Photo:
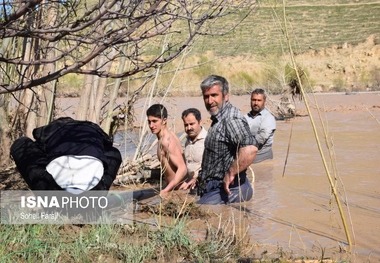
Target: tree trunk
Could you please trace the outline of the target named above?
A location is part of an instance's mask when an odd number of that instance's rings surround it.
[[[0,97],[0,146],[1,144],[0,153],[2,157],[1,159],[0,157],[0,167],[5,167],[10,161],[10,154],[9,150],[11,145],[11,141],[9,136],[10,130],[8,122],[7,110],[8,106],[7,107],[8,102],[5,94],[1,94]]]
[[[109,133],[112,120],[112,113],[115,107],[115,103],[118,95],[118,91],[120,90],[121,84],[121,80],[120,78],[115,81],[110,97],[107,114],[105,115],[105,119],[102,124],[103,129],[107,132]],[[124,70],[126,62],[126,58],[127,57],[123,56],[120,61],[118,67],[118,71],[116,72],[120,73]],[[122,49],[122,52],[125,53],[127,47],[125,44]],[[110,134],[108,135],[113,135],[111,134]]]
[[[94,99],[93,104],[93,108],[90,112],[90,117],[89,119],[94,122],[100,124],[101,109],[102,107],[105,91],[107,80],[106,78],[97,78],[97,80],[94,84],[94,86],[92,90],[92,96]],[[98,60],[98,65],[102,65],[104,63],[105,59],[104,55],[101,55]],[[103,69],[108,70],[110,69],[111,63],[109,63],[106,68]]]
[[[26,117],[22,121],[24,122],[25,128],[25,135],[32,138],[32,131],[37,125],[36,117],[36,113],[39,111],[38,106],[36,95],[32,90],[24,90],[21,96],[21,102],[23,106],[20,109],[22,114],[17,117]],[[24,61],[30,61],[34,60],[33,53],[37,39],[33,41],[33,38],[24,38],[24,45],[22,55]],[[32,79],[33,73],[38,71],[38,67],[29,67],[28,65],[24,65],[20,67],[23,74],[20,77],[20,79]],[[34,24],[35,20],[34,15],[28,15],[26,18],[26,28],[32,28]]]
[[[26,117],[23,121],[25,125],[25,135],[29,137],[32,137],[32,132],[33,130],[36,126],[35,115],[33,112],[34,108],[31,108],[37,105],[33,102],[35,102],[35,94],[30,90],[24,90],[23,92],[22,90],[21,101],[22,105],[23,105],[20,110],[22,113],[21,115]],[[31,39],[26,39],[24,58],[24,60],[30,60],[32,48],[32,43]],[[28,79],[30,77],[31,73],[30,71],[25,69],[25,66],[22,66],[22,71],[24,71],[25,70],[25,75]]]
[[[39,88],[38,94],[40,99],[38,102],[40,105],[39,110],[39,114],[37,117],[37,126],[41,126],[49,124],[53,117],[54,104],[55,100],[55,93],[57,82],[55,79],[54,81],[46,83]],[[47,16],[47,20],[51,27],[54,27],[56,23],[59,9],[59,5],[58,2],[53,5],[48,5]],[[54,42],[46,43],[47,47],[46,60],[53,60],[56,55],[55,49],[56,43]],[[56,71],[56,66],[57,62],[53,63],[50,63],[43,66],[42,73],[43,75],[47,75],[51,73]],[[42,19],[44,10],[41,7],[39,10],[40,18],[37,20],[41,21]]]
[[[11,144],[10,139],[7,135],[9,132],[9,121],[7,116],[8,106],[9,102],[7,98],[8,96],[4,94],[1,94],[0,97],[0,155],[4,157],[0,159],[0,167],[4,167],[9,160],[10,160],[9,155],[9,149]],[[3,54],[6,52],[7,48],[11,42],[11,39],[4,39],[0,48],[0,53]],[[3,82],[5,81],[3,77],[3,76],[0,75],[0,81]],[[9,70],[9,74],[11,75],[12,74]]]
[[[89,106],[90,100],[91,91],[93,87],[94,77],[93,75],[86,75],[84,80],[84,84],[81,91],[80,100],[77,111],[76,119],[81,120],[86,120]],[[96,62],[97,61],[93,60],[89,63],[88,67],[93,69],[96,64]]]

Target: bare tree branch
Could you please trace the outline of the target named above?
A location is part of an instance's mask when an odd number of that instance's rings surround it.
[[[15,52],[9,44],[0,55],[0,94],[33,88],[58,79],[70,73],[95,75],[104,78],[124,78],[149,69],[159,64],[168,62],[176,58],[186,46],[192,45],[194,38],[198,35],[222,35],[232,30],[244,19],[250,14],[256,5],[255,1],[249,0],[233,1],[221,0],[199,1],[169,0],[155,0],[149,1],[139,0],[99,0],[57,1],[26,0],[22,1],[10,1],[2,10],[0,25],[1,45],[6,44],[5,40],[10,39],[17,42],[28,40],[33,42],[34,54],[29,58],[24,56],[23,52]],[[120,73],[115,71],[114,67],[105,67],[110,63],[118,63],[122,57],[127,57],[132,66]],[[166,49],[162,52],[159,44],[163,37],[168,34],[176,35]],[[100,55],[107,57],[103,64],[93,68],[87,66],[90,62]],[[40,72],[39,66],[57,63],[58,67],[52,72]],[[51,8],[57,8],[57,18],[52,24],[45,12]],[[20,77],[12,77],[7,71],[11,65]],[[36,23],[28,23],[24,20],[35,17],[39,11],[43,12],[38,19],[31,19]],[[122,45],[128,45],[128,51],[122,52]],[[56,54],[48,57],[43,54]]]

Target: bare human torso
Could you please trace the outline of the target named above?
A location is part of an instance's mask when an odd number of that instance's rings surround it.
[[[186,166],[183,155],[183,150],[180,142],[178,138],[174,132],[167,129],[162,135],[158,142],[157,153],[158,158],[161,164],[161,170],[164,176],[167,185],[163,191],[164,192],[168,192],[173,189],[179,186],[180,182],[185,178],[187,171]]]

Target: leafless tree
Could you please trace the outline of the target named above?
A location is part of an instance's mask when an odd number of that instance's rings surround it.
[[[256,7],[256,1],[248,0],[215,0],[201,1],[171,0],[17,0],[2,1],[0,7],[0,94],[10,93],[20,103],[19,112],[14,118],[21,118],[27,135],[38,125],[46,124],[51,120],[54,101],[55,88],[59,79],[67,74],[78,74],[85,75],[83,88],[77,87],[81,92],[80,111],[77,115],[77,119],[85,119],[99,122],[100,102],[103,95],[106,78],[121,79],[143,72],[173,60],[187,47],[192,45],[197,36],[226,34],[238,26]],[[170,41],[162,48],[163,38],[170,36]]]

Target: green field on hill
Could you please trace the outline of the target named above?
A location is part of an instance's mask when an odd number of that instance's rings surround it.
[[[157,88],[157,94],[165,94],[170,85],[169,95],[184,95],[183,79],[186,79],[186,95],[198,95],[198,86],[204,77],[215,72],[228,78],[232,84],[235,93],[243,94],[257,86],[278,92],[284,87],[284,66],[289,61],[281,60],[281,55],[288,53],[287,45],[284,33],[284,9],[287,17],[289,36],[293,50],[297,55],[312,49],[317,50],[332,47],[343,47],[345,43],[353,45],[365,42],[370,35],[377,35],[375,42],[380,40],[380,0],[294,0],[285,2],[285,10],[282,1],[264,0],[259,3],[254,11],[234,30],[223,36],[207,36],[203,35],[195,41],[183,62],[178,59],[167,64],[156,84]],[[344,66],[358,69],[351,76],[331,74],[327,77],[315,74],[326,70],[324,63],[334,64],[338,62],[336,57],[329,59],[327,54],[323,61],[318,61],[314,57],[314,65],[305,65],[305,69],[309,74],[313,85],[324,85],[326,90],[338,85],[342,89],[353,86],[362,88],[379,89],[378,85],[377,68],[370,66],[364,70],[361,65]],[[209,33],[217,34],[231,26],[232,21],[237,21],[235,16],[227,19],[219,19],[207,29]],[[73,93],[78,92],[76,88],[66,91],[71,87],[79,87],[83,81],[81,76],[71,76],[60,82],[66,93]],[[162,41],[152,42],[145,51],[147,55],[158,55],[162,50]],[[131,90],[138,89],[144,74],[132,77],[129,83]],[[169,41],[177,43],[182,47],[181,34],[173,34]],[[184,63],[180,71],[175,74],[178,63]],[[126,94],[127,88],[123,87],[119,94]],[[186,25],[179,24],[176,33],[181,32],[181,27]],[[244,16],[244,9],[241,14],[234,14],[238,16]]]
[[[297,1],[286,1],[286,6],[285,10],[288,22],[288,29],[296,52],[302,52],[309,49],[318,49],[335,45],[341,45],[345,43],[356,44],[364,41],[370,34],[380,34],[380,1],[347,1],[343,0],[329,1]],[[194,53],[204,52],[212,50],[216,56],[255,55],[282,54],[282,46],[285,46],[285,40],[283,32],[283,10],[282,1],[278,1],[277,6],[273,5],[274,1],[262,1],[255,11],[234,31],[224,37],[206,37],[197,43],[194,50]]]

